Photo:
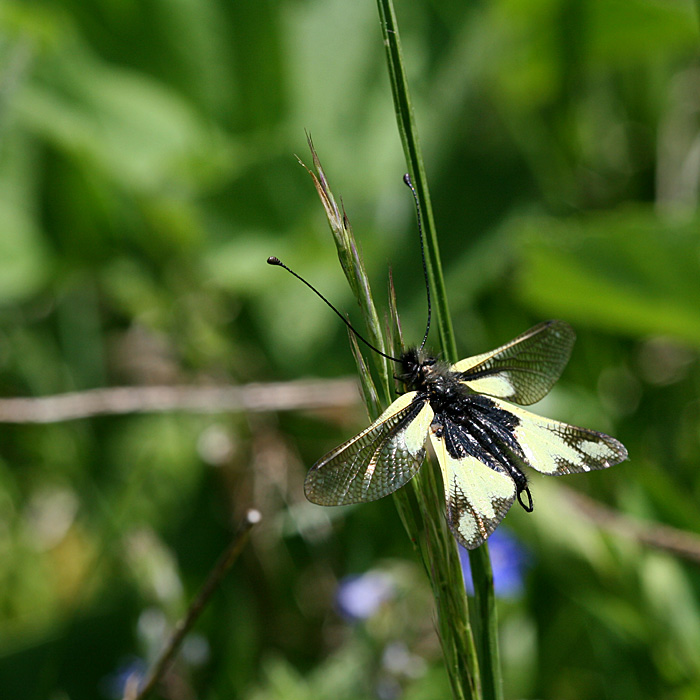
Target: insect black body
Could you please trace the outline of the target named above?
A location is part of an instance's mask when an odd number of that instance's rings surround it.
[[[572,328],[561,320],[541,323],[498,349],[448,365],[417,349],[410,349],[397,359],[399,379],[408,389],[369,427],[319,460],[306,475],[305,492],[310,501],[323,505],[339,505],[376,500],[400,488],[414,476],[425,458],[425,444],[430,441],[441,469],[447,506],[446,518],[457,539],[470,550],[480,545],[496,528],[516,498],[527,512],[533,511],[532,499],[524,469],[528,467],[545,474],[562,475],[606,468],[627,458],[625,447],[609,435],[544,418],[516,406],[533,404],[545,396],[559,377],[568,360],[575,337]]]
[[[507,472],[516,484],[518,501],[527,512],[533,511],[532,499],[527,483],[527,478],[517,464],[525,459],[513,433],[520,421],[515,415],[498,407],[492,400],[471,390],[461,381],[466,377],[451,370],[449,365],[412,347],[402,355],[400,364],[403,372],[397,377],[418,394],[413,401],[421,404],[428,401],[434,413],[430,428],[437,438],[444,440],[447,452],[455,461],[470,456],[485,462],[490,468]],[[522,491],[528,494],[528,506],[521,500]]]

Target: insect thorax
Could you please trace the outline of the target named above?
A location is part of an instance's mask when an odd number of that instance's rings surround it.
[[[441,428],[450,425],[459,432],[460,437],[474,445],[481,443],[484,448],[496,441],[507,445],[512,449],[518,450],[513,433],[518,421],[515,415],[498,407],[490,397],[473,392],[461,382],[459,373],[453,372],[448,364],[437,361],[434,357],[426,355],[415,349],[410,349],[402,357],[402,373],[399,377],[411,389],[417,391],[422,398],[427,398],[435,415],[433,423]],[[462,451],[455,442],[449,441],[448,450],[456,458],[460,458],[468,451],[466,442]]]
[[[424,354],[413,347],[403,354],[401,360],[402,373],[397,377],[406,384],[409,388],[427,396],[434,410],[439,413],[443,408],[469,393],[459,384],[456,374],[450,370],[449,365],[436,359],[432,356]]]

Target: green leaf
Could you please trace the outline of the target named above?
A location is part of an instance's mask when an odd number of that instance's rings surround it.
[[[15,108],[25,127],[42,137],[86,167],[95,169],[128,190],[150,193],[164,190],[186,192],[217,179],[235,163],[240,164],[240,155],[233,152],[231,143],[215,130],[180,96],[155,80],[136,72],[103,64],[82,45],[74,43],[55,53],[49,66],[40,72],[40,77],[26,86],[17,97]]]
[[[585,3],[588,26],[588,52],[593,61],[625,65],[646,64],[652,56],[683,54],[695,47],[698,41],[697,21],[693,7],[689,3],[667,2],[652,2],[648,0],[595,0]]]
[[[517,277],[520,297],[540,314],[596,325],[615,332],[624,332],[634,335],[668,335],[700,346],[700,263],[697,234],[700,229],[700,217],[687,218],[682,221],[662,218],[650,208],[637,210],[623,209],[610,213],[599,213],[564,220],[534,219],[523,222],[516,238],[519,255]]]
[[[16,303],[37,293],[46,280],[48,271],[48,256],[35,222],[27,212],[13,202],[0,198],[0,220],[2,224],[2,233],[0,237],[0,304]]]

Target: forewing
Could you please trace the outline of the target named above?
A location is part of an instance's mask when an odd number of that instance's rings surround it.
[[[509,475],[503,471],[492,468],[474,456],[466,455],[458,459],[451,456],[446,448],[444,437],[439,437],[431,431],[430,438],[441,468],[445,492],[448,524],[457,540],[468,549],[474,549],[481,545],[496,528],[508,511],[514,501],[516,490],[515,483]]]
[[[510,342],[490,352],[464,359],[452,366],[451,370],[461,375],[457,378],[473,391],[524,405],[532,404],[544,397],[558,379],[569,359],[575,338],[574,330],[564,321],[553,320],[541,323],[527,331]]]
[[[397,490],[413,477],[421,465],[425,455],[425,443],[433,412],[427,399],[418,397],[417,392],[408,392],[392,403],[386,411],[369,427],[350,440],[329,453],[315,464],[308,472],[305,483],[305,494],[310,501],[320,505],[340,505],[377,500]]]
[[[539,416],[530,412],[493,399],[496,405],[516,418],[512,429],[516,443],[520,446],[526,463],[534,469],[544,474],[555,475],[578,473],[604,469],[626,460],[628,456],[626,448],[615,438],[596,431],[578,427]]]

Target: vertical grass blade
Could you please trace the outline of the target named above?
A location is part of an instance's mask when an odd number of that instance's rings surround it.
[[[307,133],[307,140],[312,155],[313,171],[300,160],[299,161],[311,176],[324,208],[335,242],[341,266],[352,291],[360,307],[366,323],[369,341],[378,349],[385,353],[385,344],[380,322],[373,300],[369,283],[362,260],[357,247],[349,220],[343,207],[339,207],[330,188],[324,171],[313,144],[311,138]],[[385,400],[390,400],[389,377],[394,375],[386,359],[377,353],[373,353],[385,392]],[[361,375],[363,369],[358,367]]]
[[[387,61],[398,127],[412,181],[418,194],[426,241],[426,248],[429,278],[436,302],[436,315],[441,347],[451,361],[457,361],[454,334],[451,324],[447,300],[445,293],[440,256],[428,185],[410,98],[397,25],[392,0],[378,0],[378,5],[386,52]]]
[[[419,474],[405,487],[394,494],[396,506],[411,540],[419,552],[430,581],[437,608],[437,623],[445,661],[455,700],[461,700],[499,697],[492,692],[482,695],[482,667],[490,670],[489,664],[480,666],[477,648],[486,648],[485,658],[492,661],[495,657],[489,632],[495,629],[495,608],[492,595],[483,595],[484,582],[489,580],[488,554],[474,565],[474,579],[477,590],[476,609],[488,613],[480,624],[479,644],[475,643],[469,620],[467,601],[456,544],[444,517],[444,502],[442,490],[435,468],[431,466]],[[343,270],[362,311],[371,342],[383,351],[387,349],[367,276],[347,216],[337,205],[313,145],[309,139],[315,171],[308,169],[326,212]],[[351,343],[370,416],[374,418],[381,412],[377,399],[377,389],[355,337],[351,335]],[[389,300],[392,346],[395,357],[400,353],[400,327],[392,285]],[[380,361],[377,365],[383,390],[389,400],[396,394],[387,362],[373,353]],[[501,687],[488,680],[483,685],[486,689]],[[443,291],[442,275],[434,275]]]
[[[498,644],[497,618],[492,573],[487,544],[469,554],[474,585],[478,658],[478,665],[472,655],[474,641],[458,639],[458,634],[470,635],[468,620],[459,629],[443,623],[442,617],[463,606],[456,588],[461,587],[461,598],[464,594],[461,578],[457,582],[451,573],[457,557],[456,545],[448,531],[449,542],[435,548],[434,555],[441,549],[445,559],[444,564],[434,560],[436,567],[444,566],[446,571],[441,575],[436,569],[428,574],[444,581],[451,581],[451,587],[444,592],[436,579],[431,579],[436,597],[441,635],[448,635],[441,640],[454,691],[459,682],[482,692],[484,700],[502,700],[502,684]],[[444,355],[453,362],[457,359],[454,335],[451,324],[430,197],[409,93],[398,28],[392,0],[377,0],[398,127],[410,173],[420,200],[421,213],[424,224],[429,277],[434,296],[440,341]],[[421,495],[428,512],[441,499],[440,488],[435,484],[434,471],[423,470],[420,481]],[[465,654],[455,662],[450,658],[453,654]],[[446,593],[449,603],[437,593]],[[432,536],[440,537],[443,533],[433,531]],[[459,674],[467,674],[469,678],[458,678]]]

